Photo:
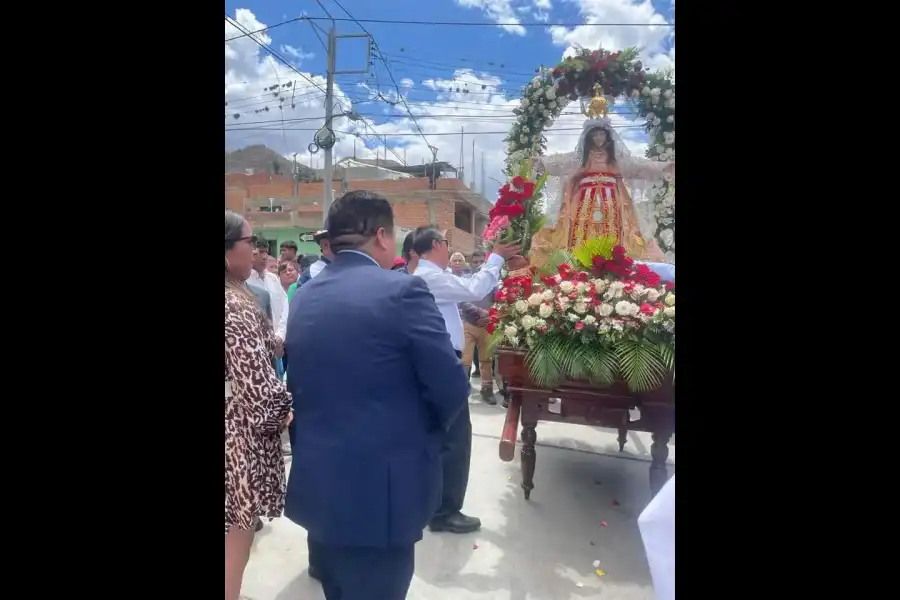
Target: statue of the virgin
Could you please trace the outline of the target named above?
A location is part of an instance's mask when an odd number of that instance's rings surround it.
[[[554,249],[563,248],[571,250],[579,246],[586,240],[601,236],[614,236],[633,258],[651,262],[665,262],[665,258],[653,236],[653,224],[639,217],[628,189],[636,190],[647,189],[664,179],[674,183],[675,169],[674,162],[660,162],[632,156],[607,118],[591,118],[586,121],[574,153],[557,154],[537,159],[537,169],[547,171],[549,176],[545,192],[548,218],[547,225],[533,236],[529,259],[533,265],[542,266]]]

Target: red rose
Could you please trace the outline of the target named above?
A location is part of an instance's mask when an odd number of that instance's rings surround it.
[[[491,307],[488,311],[489,316],[493,319],[497,317],[498,316],[498,312],[497,308]]]
[[[503,290],[498,290],[495,296],[494,300],[497,302],[501,302],[505,301],[505,294]]]
[[[616,245],[612,250],[613,258],[618,259],[626,255],[626,249],[621,245]]]
[[[584,327],[584,323],[580,321],[575,324],[575,329],[578,330],[582,330]]]
[[[536,185],[533,181],[526,181],[524,184],[522,193],[523,197],[523,202],[525,199],[532,198]]]
[[[512,186],[518,189],[522,189],[524,187],[525,183],[525,179],[521,176],[516,176],[511,180]]]
[[[492,334],[494,333],[496,329],[496,325],[492,322],[486,326],[486,330],[488,334]]]
[[[640,311],[645,314],[649,315],[653,315],[656,309],[654,307],[647,303],[642,303],[640,307]]]
[[[645,283],[647,286],[655,288],[659,286],[661,279],[659,275],[653,272],[652,272],[645,277]]]
[[[525,209],[522,205],[518,204],[513,204],[505,208],[505,213],[510,219],[510,220],[518,218],[524,215]]]
[[[664,285],[665,285],[665,289],[669,291],[674,291],[675,287],[675,286],[674,282],[670,282],[666,281]]]
[[[589,280],[589,275],[587,272],[581,271],[577,273],[576,278],[577,281],[585,282]]]
[[[577,292],[573,291],[568,296],[569,299],[575,301],[573,300],[577,300],[578,296]]]

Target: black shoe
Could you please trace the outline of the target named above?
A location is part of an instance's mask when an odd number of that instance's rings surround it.
[[[509,398],[505,396],[504,396],[501,404],[504,409],[508,409],[509,405]]]
[[[494,393],[492,388],[481,388],[481,395],[482,399],[486,404],[491,405],[496,405],[497,403]]]
[[[308,568],[308,576],[313,579],[321,583],[322,577],[320,570],[316,567],[310,565]]]
[[[480,370],[476,369],[475,371],[471,373],[471,378],[480,377],[480,374],[481,376]]]
[[[481,522],[479,518],[467,516],[460,512],[450,516],[435,519],[429,525],[429,529],[434,532],[444,531],[454,533],[462,534],[475,532],[481,528]]]
[[[257,518],[254,531],[257,532],[261,531],[263,528],[263,523],[261,519]]]

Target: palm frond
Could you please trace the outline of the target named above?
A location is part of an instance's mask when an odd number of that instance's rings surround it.
[[[601,236],[584,241],[578,248],[572,250],[572,254],[584,268],[591,268],[594,256],[602,256],[607,259],[612,256],[612,249],[616,244],[616,240],[615,236]]]
[[[591,366],[589,380],[593,383],[605,387],[611,386],[615,382],[618,377],[619,371],[619,359],[617,353],[611,348],[604,348],[601,350],[595,350],[592,354],[590,366]]]
[[[660,385],[668,371],[665,367],[663,360],[660,356],[656,346],[634,341],[621,341],[615,347],[617,353],[622,377],[632,391],[641,392],[648,391]]]
[[[568,264],[574,268],[575,266],[575,260],[570,252],[564,249],[554,249],[549,255],[545,264],[538,270],[541,275],[552,275],[557,273],[558,264]]]
[[[502,329],[498,327],[495,331],[490,337],[488,341],[488,350],[489,354],[493,354],[494,350],[501,345],[503,340],[503,336]]]
[[[565,356],[567,348],[564,338],[544,338],[533,347],[526,356],[525,361],[533,383],[542,389],[553,389],[559,386],[565,378],[562,361]]]

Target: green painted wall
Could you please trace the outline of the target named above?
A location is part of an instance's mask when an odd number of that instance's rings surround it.
[[[256,232],[270,242],[270,247],[274,247],[274,252],[277,257],[279,253],[280,244],[285,241],[292,241],[296,243],[300,254],[310,255],[318,255],[320,251],[318,245],[314,242],[304,242],[300,241],[299,236],[304,233],[315,233],[315,229],[305,228],[288,228],[284,229],[260,229]]]

